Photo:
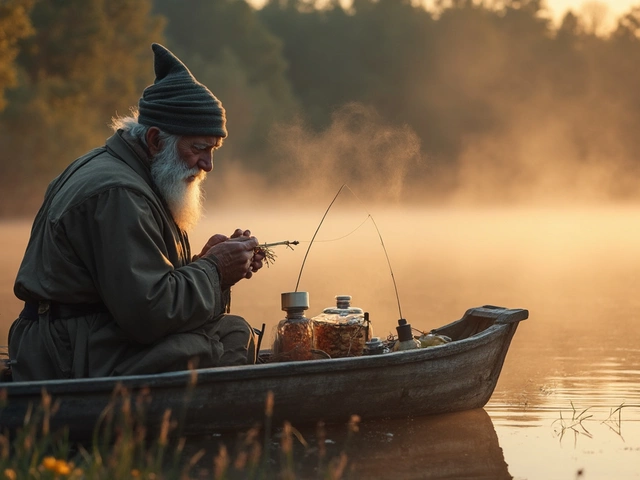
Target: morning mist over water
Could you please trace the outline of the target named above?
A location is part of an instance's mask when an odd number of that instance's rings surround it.
[[[272,328],[284,314],[280,309],[280,294],[295,290],[300,276],[298,290],[310,293],[310,308],[306,315],[314,315],[333,303],[336,294],[351,294],[353,304],[370,312],[376,334],[382,336],[393,333],[401,312],[416,328],[427,330],[437,327],[445,320],[457,318],[468,308],[488,303],[515,308],[529,308],[535,318],[536,308],[547,312],[570,297],[583,300],[575,306],[577,312],[593,301],[633,302],[640,268],[629,259],[638,258],[640,239],[640,208],[628,206],[560,209],[524,207],[511,208],[411,207],[389,209],[378,207],[365,210],[339,197],[327,215],[309,251],[303,269],[301,264],[327,206],[305,209],[266,205],[216,212],[214,206],[191,236],[192,250],[198,250],[214,232],[230,234],[235,228],[250,228],[261,242],[300,241],[293,249],[283,246],[275,247],[276,261],[248,280],[242,280],[233,290],[232,311],[245,316],[258,328],[262,322]],[[30,220],[2,222],[2,308],[0,312],[0,332],[6,340],[7,327],[19,311],[19,303],[12,295],[13,282],[30,231]],[[569,330],[574,313],[554,327],[556,332]],[[526,323],[522,328],[536,328],[540,320]],[[582,316],[579,323],[597,320]],[[379,235],[384,242],[389,265]],[[550,343],[559,337],[553,334]]]
[[[298,122],[278,127],[271,146],[281,152],[283,160],[276,179],[244,167],[223,149],[216,153],[216,165],[205,184],[207,198],[206,215],[190,236],[194,253],[215,233],[230,234],[236,228],[251,229],[261,242],[300,241],[294,248],[276,247],[277,260],[248,281],[242,281],[233,289],[232,312],[246,317],[256,327],[266,324],[265,348],[271,344],[274,327],[284,315],[280,307],[280,294],[296,290],[310,292],[309,317],[334,304],[336,294],[352,294],[352,304],[369,311],[376,336],[393,335],[399,318],[405,317],[415,328],[426,331],[461,317],[465,309],[486,304],[529,309],[532,318],[520,328],[542,334],[551,327],[540,318],[552,318],[552,334],[545,334],[545,344],[561,350],[585,332],[584,326],[608,325],[613,317],[594,314],[593,301],[612,310],[617,305],[635,306],[633,289],[640,271],[631,259],[638,258],[640,206],[634,186],[640,183],[631,170],[621,175],[626,160],[616,155],[603,162],[582,161],[572,143],[548,125],[535,126],[516,121],[504,136],[467,140],[457,166],[445,165],[426,153],[414,132],[407,126],[391,126],[374,110],[354,103],[337,110],[330,128],[314,133]],[[0,333],[2,339],[21,307],[12,293],[13,281],[28,238],[32,216],[1,223],[3,234]],[[631,318],[625,328],[637,331]],[[320,225],[305,262],[310,242]],[[523,341],[521,332],[514,341]]]
[[[482,416],[468,424],[499,439],[493,451],[511,476],[530,479],[573,478],[583,468],[592,479],[633,478],[640,443],[639,410],[627,407],[623,412],[624,437],[603,423],[616,406],[640,404],[639,300],[636,291],[640,278],[640,178],[629,154],[616,148],[618,138],[629,134],[613,127],[585,133],[566,118],[553,118],[553,109],[545,113],[542,103],[532,120],[520,111],[499,134],[462,137],[455,162],[430,154],[412,128],[392,122],[372,109],[354,103],[337,110],[329,127],[318,132],[299,122],[278,125],[265,149],[280,156],[276,170],[268,171],[269,157],[250,167],[233,154],[233,134],[217,154],[215,168],[206,182],[207,215],[189,237],[196,253],[211,235],[248,227],[261,242],[301,241],[295,248],[275,247],[276,262],[233,288],[231,310],[258,328],[265,324],[264,348],[270,348],[275,326],[284,315],[280,303],[281,292],[308,291],[310,303],[309,317],[334,304],[336,294],[351,294],[352,304],[369,312],[375,336],[394,335],[398,319],[403,316],[415,328],[425,332],[460,318],[468,308],[489,304],[530,310],[515,335],[496,389]],[[0,340],[22,307],[12,293],[13,283],[28,237],[34,211],[0,222]],[[419,427],[404,423],[368,426],[382,429],[383,451],[399,446],[387,439],[414,438],[422,452],[431,452],[442,436],[409,435],[414,431],[431,432],[434,419],[424,419]],[[594,413],[588,437],[578,435],[571,447],[558,434],[558,417],[571,418],[573,407]],[[381,472],[389,465],[371,457],[370,437],[363,437],[361,449],[352,451],[352,461]],[[11,200],[39,206],[45,186],[28,189],[29,198],[14,193]],[[459,449],[448,444],[447,453],[457,462],[461,454],[476,448],[458,437]],[[424,473],[424,455],[406,466],[407,478]],[[305,260],[309,246],[326,210],[345,184],[323,222]],[[532,452],[544,452],[547,462],[532,461]],[[575,104],[564,112],[579,117],[582,108]],[[581,140],[590,133],[589,148],[581,151]],[[431,469],[434,479],[447,472]],[[452,113],[441,126],[456,121]],[[14,214],[11,205],[2,210]]]
[[[482,448],[463,433],[477,428],[498,438],[492,452],[506,475],[528,479],[573,478],[580,468],[590,472],[589,479],[634,478],[640,444],[640,411],[631,407],[622,410],[622,436],[603,422],[617,406],[640,404],[640,317],[640,299],[636,292],[640,279],[640,206],[558,207],[444,207],[363,205],[341,194],[327,215],[308,254],[298,289],[310,293],[309,317],[334,304],[335,294],[351,294],[352,304],[370,312],[374,334],[383,337],[395,333],[399,313],[393,282],[381,242],[368,214],[372,216],[383,239],[396,283],[403,316],[417,329],[429,330],[460,318],[467,309],[486,304],[529,309],[529,319],[521,323],[514,338],[495,392],[485,410],[489,417],[461,416],[462,428],[451,430],[454,419],[440,418],[364,425],[351,450],[351,460],[361,472],[388,469],[388,454],[408,442],[424,455],[402,466],[407,478],[423,478],[425,457],[446,438],[447,449],[440,451],[439,464],[431,464],[432,478],[446,478],[447,461],[459,466],[460,453],[480,454]],[[235,228],[250,228],[261,242],[299,240],[293,250],[275,246],[276,261],[233,289],[231,312],[245,316],[255,328],[267,325],[262,347],[270,348],[276,323],[285,316],[280,304],[280,293],[294,291],[307,248],[332,197],[324,204],[312,204],[305,208],[287,203],[254,202],[243,207],[209,205],[207,216],[190,237],[196,250],[215,232],[231,233]],[[12,294],[13,281],[28,237],[31,220],[0,222],[3,244],[0,253],[0,334],[3,339],[21,306]],[[591,437],[570,431],[561,439],[559,417],[571,419],[572,408],[589,410],[592,420],[585,422]],[[547,462],[532,462],[532,452],[544,452]]]
[[[460,318],[466,309],[485,304],[528,309],[531,316],[518,327],[493,396],[485,408],[459,422],[447,418],[380,424],[378,437],[362,435],[362,448],[350,451],[350,459],[367,478],[385,475],[402,454],[402,478],[451,478],[445,458],[469,469],[495,461],[501,474],[484,478],[553,479],[637,479],[640,442],[640,297],[640,169],[638,165],[640,114],[640,36],[636,9],[618,20],[609,37],[596,32],[597,17],[571,13],[552,26],[541,2],[450,2],[430,11],[416,7],[417,2],[362,0],[346,13],[334,1],[315,9],[310,2],[268,2],[270,7],[258,11],[239,1],[192,1],[187,9],[180,1],[122,2],[118,15],[109,14],[110,2],[87,1],[82,4],[60,2],[54,10],[45,2],[10,4],[18,21],[8,21],[0,87],[0,145],[0,346],[22,305],[12,294],[14,278],[47,183],[78,155],[105,142],[109,117],[136,104],[142,89],[153,81],[150,42],[160,42],[173,49],[226,106],[230,133],[207,182],[207,215],[190,237],[196,253],[211,234],[249,227],[261,242],[300,240],[294,250],[276,246],[277,261],[234,288],[231,311],[243,315],[256,327],[267,325],[263,346],[269,348],[275,324],[283,317],[279,294],[295,290],[308,246],[324,213],[341,186],[348,185],[331,208],[307,257],[297,289],[310,292],[309,317],[333,304],[335,294],[352,294],[352,304],[370,312],[375,335],[393,335],[400,315],[418,329],[427,330]],[[568,427],[574,409],[593,416],[575,429]],[[609,420],[611,411],[624,404],[618,424]],[[477,448],[478,438],[489,438],[490,453]],[[78,43],[78,25],[86,33]]]

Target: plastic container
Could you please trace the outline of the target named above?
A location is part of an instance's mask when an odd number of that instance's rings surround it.
[[[313,324],[311,320],[304,316],[304,311],[309,308],[309,298],[307,292],[290,292],[281,294],[281,302],[282,308],[286,313],[286,317],[277,324],[276,336],[273,347],[274,361],[290,361],[311,360],[313,357]]]
[[[312,318],[314,330],[314,348],[323,351],[333,358],[360,356],[364,353],[365,344],[372,336],[372,330],[369,319],[368,314],[360,308],[351,306],[351,295],[336,295],[336,306],[325,308],[322,313]]]

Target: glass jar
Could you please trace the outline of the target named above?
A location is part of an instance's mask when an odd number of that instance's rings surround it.
[[[362,356],[365,344],[372,336],[372,331],[368,314],[360,308],[351,306],[351,295],[336,295],[336,306],[325,308],[322,313],[312,318],[314,331],[314,348],[325,352],[332,358],[336,358],[352,356]]]
[[[286,311],[286,317],[279,321],[276,332],[276,336],[273,347],[274,359],[277,361],[290,361],[311,360],[313,357],[313,325],[311,320],[304,316],[304,311],[309,308],[308,292],[289,292],[281,294],[282,310]]]

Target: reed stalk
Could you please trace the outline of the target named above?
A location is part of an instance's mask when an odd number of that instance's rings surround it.
[[[235,454],[224,445],[211,460],[207,460],[205,448],[200,448],[190,456],[185,454],[185,438],[178,435],[182,431],[176,423],[185,416],[166,409],[156,433],[153,425],[146,425],[147,408],[151,400],[149,389],[142,389],[135,395],[122,385],[118,385],[112,393],[110,400],[97,421],[90,441],[86,444],[70,441],[68,427],[58,431],[51,430],[51,419],[58,409],[58,404],[50,394],[43,390],[40,405],[28,408],[22,427],[15,432],[0,431],[0,479],[14,480],[23,479],[36,480],[127,479],[187,480],[199,478],[213,478],[221,480],[251,479],[298,479],[296,444],[308,452],[309,446],[300,432],[286,421],[280,435],[280,462],[274,462],[272,456],[274,395],[269,391],[265,401],[265,420],[263,426],[256,425],[245,433]],[[348,465],[347,451],[348,443],[337,458],[326,461],[324,425],[318,424],[318,478],[342,479]],[[349,423],[349,439],[357,430],[358,417],[353,417]],[[197,376],[193,375],[190,387],[195,387]],[[262,446],[259,440],[261,429],[263,433]]]

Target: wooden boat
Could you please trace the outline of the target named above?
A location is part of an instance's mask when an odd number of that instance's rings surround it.
[[[432,332],[452,338],[452,342],[432,347],[375,355],[306,361],[263,363],[249,366],[214,368],[151,375],[26,382],[9,382],[0,384],[0,398],[6,399],[0,413],[0,426],[12,430],[20,427],[31,405],[34,409],[40,404],[43,390],[59,405],[51,420],[51,430],[66,426],[72,438],[89,438],[101,414],[113,399],[116,386],[122,386],[134,398],[141,392],[150,392],[145,409],[145,424],[151,431],[159,429],[167,408],[180,422],[180,434],[191,435],[246,429],[265,421],[265,403],[270,391],[273,396],[272,426],[281,426],[286,419],[294,426],[316,425],[320,420],[326,423],[346,423],[354,413],[362,419],[413,417],[460,411],[484,407],[492,395],[513,336],[520,321],[528,319],[528,310],[487,306],[468,309],[462,318]]]

